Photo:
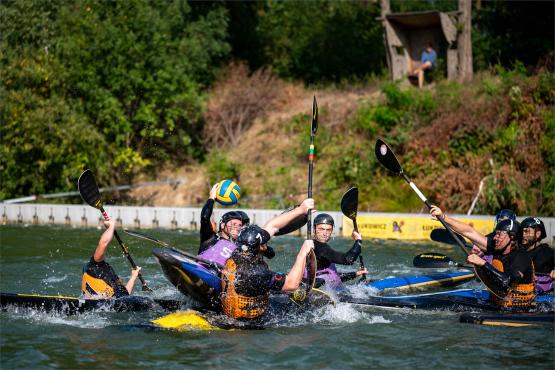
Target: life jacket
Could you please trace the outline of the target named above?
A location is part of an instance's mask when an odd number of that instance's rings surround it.
[[[92,277],[92,276],[85,272],[82,276],[82,280],[81,293],[86,296],[101,296],[109,298],[114,296],[115,292],[114,288],[113,288],[102,279]]]
[[[235,318],[240,318],[253,319],[261,316],[265,313],[269,298],[269,292],[260,296],[249,297],[239,294],[235,291],[236,281],[237,265],[233,258],[229,258],[225,263],[222,272],[222,292],[221,299],[224,312],[228,317]]]
[[[212,262],[216,262],[217,264],[224,265],[227,259],[230,258],[233,252],[237,247],[234,243],[226,239],[220,239],[213,246],[199,254],[198,257]]]
[[[512,308],[527,309],[535,307],[535,289],[534,278],[531,283],[513,284],[504,299],[500,299],[492,294],[492,301],[499,306],[505,308]],[[504,272],[504,266],[501,260],[494,258],[491,265],[501,272]],[[532,273],[534,276],[534,268],[532,263]]]
[[[338,272],[336,266],[333,262],[326,269],[317,270],[316,274],[316,278],[324,280],[327,287],[331,289],[337,289],[342,286],[342,282]],[[306,269],[305,271],[305,277],[306,275]]]
[[[83,269],[81,291],[82,295],[87,297],[100,296],[104,298],[127,296],[129,293],[111,266],[107,262],[99,263],[95,263],[91,258],[91,262],[84,265]]]

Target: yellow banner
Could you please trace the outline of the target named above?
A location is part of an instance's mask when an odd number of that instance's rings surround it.
[[[377,215],[373,216],[357,216],[357,223],[359,231],[364,238],[390,239],[411,240],[429,240],[431,230],[438,228],[443,228],[441,223],[430,218],[432,217],[424,217],[405,215],[392,216],[386,215]],[[493,229],[495,220],[491,220],[461,217],[457,219],[472,226],[478,231],[484,235],[489,234]],[[350,237],[353,229],[352,221],[346,217],[343,217],[343,236]]]

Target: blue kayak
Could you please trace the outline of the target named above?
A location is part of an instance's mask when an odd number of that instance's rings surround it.
[[[452,287],[472,280],[476,275],[470,271],[458,271],[456,272],[440,273],[436,274],[408,276],[388,278],[370,282],[365,285],[381,291],[393,290],[408,291],[429,289],[431,288]]]
[[[219,269],[217,265],[200,262],[198,258],[183,251],[172,248],[155,248],[153,253],[162,268],[162,270],[170,282],[183,294],[191,298],[203,308],[206,308],[219,310],[220,304],[221,281]]]
[[[220,267],[209,263],[201,261],[197,257],[173,248],[154,249],[153,253],[160,264],[164,273],[168,279],[180,292],[194,300],[198,307],[219,311],[221,307],[219,296],[221,290]],[[339,301],[367,307],[410,308],[421,309],[440,309],[456,311],[464,311],[473,310],[498,312],[499,308],[489,301],[490,293],[486,290],[459,289],[444,292],[440,292],[395,296],[375,296],[364,298],[354,298],[343,292],[337,293]],[[467,270],[458,272],[391,278],[371,282],[366,285],[384,291],[391,289],[413,289],[421,287],[439,287],[453,285],[472,279],[475,275]],[[553,295],[536,297],[540,309],[547,310],[552,309],[555,301]]]
[[[419,294],[396,296],[374,296],[363,298],[354,298],[347,295],[343,295],[339,296],[339,301],[365,307],[403,308],[431,310],[468,311],[485,311],[498,312],[500,308],[490,301],[490,293],[486,290],[459,289],[449,291]],[[542,311],[552,311],[555,307],[555,296],[552,295],[536,296],[537,310]]]

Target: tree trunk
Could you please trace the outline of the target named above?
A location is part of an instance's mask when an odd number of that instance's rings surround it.
[[[473,78],[473,60],[472,51],[471,28],[471,0],[459,0],[459,23],[462,28],[461,32],[458,35],[458,40],[459,72],[459,81],[467,81]]]
[[[392,64],[391,57],[391,53],[387,38],[387,31],[386,27],[387,27],[386,15],[391,12],[390,8],[390,4],[389,0],[380,0],[381,17],[382,21],[383,29],[383,40],[386,53],[386,60],[388,68],[390,72],[391,78],[393,77]]]

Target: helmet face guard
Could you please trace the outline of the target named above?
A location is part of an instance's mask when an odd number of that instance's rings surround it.
[[[243,211],[236,211],[240,216],[241,214],[241,218],[243,225],[243,227],[246,227],[250,225],[250,219],[247,214]]]
[[[241,214],[237,211],[229,211],[222,215],[222,216],[219,223],[218,230],[219,232],[223,232],[228,235],[231,240],[235,239],[234,237],[229,230],[224,230],[228,222],[232,221],[233,220],[240,220],[243,226],[243,219]]]
[[[506,246],[502,248],[503,250],[512,243],[516,243],[516,247],[521,243],[522,229],[520,225],[517,221],[509,220],[511,219],[507,219],[499,222],[496,226],[494,232],[496,233],[500,231],[508,234],[510,238],[510,242]]]
[[[521,222],[521,234],[522,232],[521,241],[523,237],[524,229],[528,228],[532,228],[535,232],[539,230],[541,235],[537,238],[534,234],[534,239],[527,244],[527,247],[547,237],[545,226],[542,220],[536,217],[528,217]]]
[[[228,223],[229,221],[234,220],[240,220],[244,227],[245,221],[243,220],[243,216],[240,211],[230,211],[223,214],[221,219],[220,220],[220,231],[223,229],[222,224],[224,225]]]

